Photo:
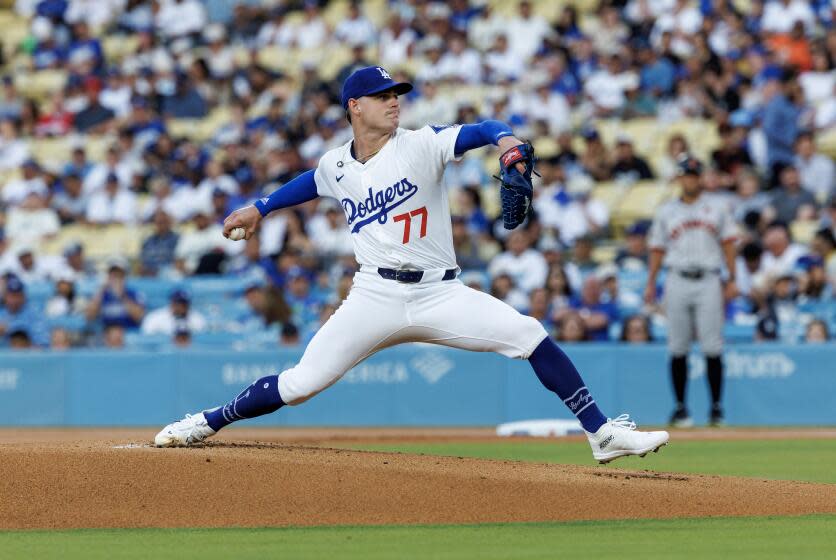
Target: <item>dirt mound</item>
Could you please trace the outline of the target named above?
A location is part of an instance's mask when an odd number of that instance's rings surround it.
[[[693,517],[715,515],[768,515],[836,512],[836,485],[829,485],[711,476],[616,471],[601,467],[583,467],[355,451],[264,442],[221,443],[195,449],[113,448],[127,441],[87,441],[0,444],[0,529],[100,527],[180,527],[422,523],[460,523],[630,518]]]

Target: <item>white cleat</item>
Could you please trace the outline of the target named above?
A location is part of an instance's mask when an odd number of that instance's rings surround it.
[[[596,433],[585,432],[592,448],[594,458],[603,464],[623,456],[638,455],[642,457],[651,451],[656,452],[661,447],[667,444],[669,437],[668,431],[643,432],[636,430],[636,424],[629,419],[629,415],[623,414],[614,419],[609,419]]]
[[[200,443],[216,433],[208,424],[203,412],[194,415],[186,414],[185,418],[168,425],[155,436],[154,442],[156,447],[185,447]]]

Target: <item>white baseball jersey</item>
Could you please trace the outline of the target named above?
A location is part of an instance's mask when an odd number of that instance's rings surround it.
[[[724,204],[705,196],[700,196],[693,204],[685,204],[679,199],[667,203],[658,209],[649,234],[649,245],[651,249],[665,249],[664,265],[679,269],[696,268],[721,269],[723,262],[721,242],[734,238],[736,231],[734,221]]]
[[[336,198],[342,205],[352,237],[356,258],[359,264],[388,268],[424,270],[456,268],[456,259],[453,245],[448,197],[443,187],[442,177],[446,164],[455,158],[454,149],[460,125],[442,127],[427,126],[415,131],[399,128],[381,150],[363,165],[351,156],[351,141],[323,155],[314,174],[318,195]]]

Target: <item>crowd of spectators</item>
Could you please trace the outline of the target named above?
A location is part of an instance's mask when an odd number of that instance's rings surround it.
[[[677,158],[700,139],[672,132],[660,157],[638,151],[636,138],[621,134],[612,145],[603,140],[599,124],[607,120],[655,119],[659,124],[705,118],[716,125],[720,143],[706,153],[705,194],[726,200],[741,229],[737,278],[743,297],[726,303],[729,323],[752,326],[756,340],[827,340],[835,323],[836,253],[836,165],[817,145],[836,128],[836,0],[748,0],[604,0],[586,10],[562,3],[517,1],[510,7],[493,2],[400,0],[350,3],[344,16],[327,23],[328,3],[204,0],[16,0],[15,9],[29,29],[21,44],[3,45],[0,108],[0,336],[9,347],[125,346],[126,334],[166,335],[176,346],[189,346],[196,332],[276,329],[276,343],[290,345],[308,340],[347,294],[355,267],[350,236],[338,203],[325,198],[271,214],[251,241],[231,243],[220,235],[223,217],[315,165],[322,154],[352,137],[338,98],[341,81],[358,67],[379,63],[417,88],[402,98],[402,127],[497,118],[513,125],[517,136],[552,140],[554,149],[541,155],[534,210],[524,227],[510,234],[497,225],[490,200],[497,197],[491,160],[471,156],[450,165],[444,177],[453,210],[453,238],[464,281],[539,319],[558,340],[650,342],[664,323],[658,309],[640,305],[641,279],[647,263],[647,220],[614,228],[608,206],[592,194],[599,183],[671,182]],[[98,228],[116,224],[144,231],[140,254],[93,263],[79,243],[68,242],[58,256],[39,252],[40,241],[52,239],[70,224]],[[222,321],[191,305],[190,278],[229,277],[232,297],[245,305]],[[227,111],[206,142],[171,131],[177,119],[207,119],[220,110]],[[38,99],[19,86],[19,76],[58,71],[66,76],[61,85]],[[156,278],[171,285],[168,304],[151,310],[132,278]],[[59,164],[39,160],[33,144],[45,138],[72,142],[71,157]],[[284,52],[316,54],[290,73],[259,54],[266,50],[278,57]],[[332,76],[321,73],[328,49],[351,52]],[[102,41],[115,37],[135,45],[118,57],[108,57]],[[42,303],[27,299],[27,287],[47,283],[55,287]],[[793,242],[793,223],[813,224],[809,244]],[[86,140],[109,139],[102,159],[91,159]],[[481,101],[451,95],[451,90],[482,87]],[[614,246],[614,257],[596,259],[596,248]],[[74,316],[78,323],[50,322]]]

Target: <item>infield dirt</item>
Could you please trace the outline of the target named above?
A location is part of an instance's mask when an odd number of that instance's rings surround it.
[[[597,466],[586,467],[345,450],[327,447],[329,441],[426,438],[463,439],[486,437],[486,431],[462,431],[231,430],[206,447],[187,449],[156,449],[147,446],[153,430],[0,430],[0,529],[111,527],[179,527],[467,523],[800,514],[836,512],[836,485],[700,475],[619,471]]]

